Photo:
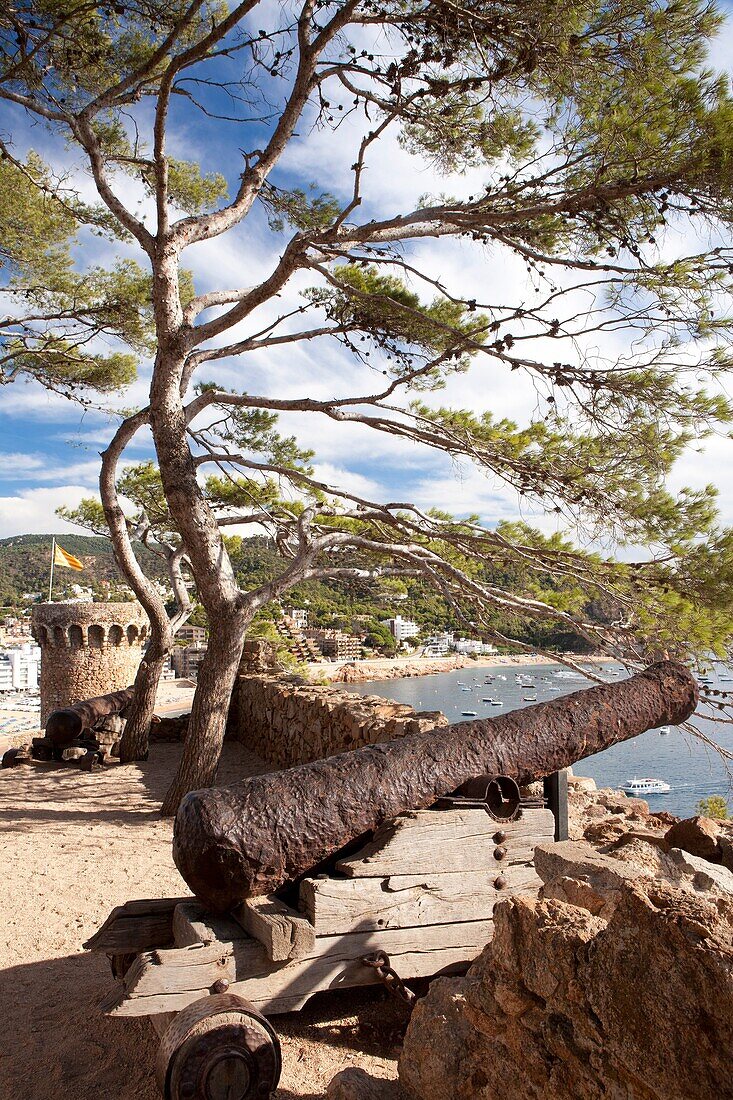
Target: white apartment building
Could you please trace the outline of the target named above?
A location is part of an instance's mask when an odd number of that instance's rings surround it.
[[[426,641],[423,650],[424,657],[440,657],[445,656],[452,650],[454,643],[454,636],[452,632],[441,632],[430,636]]]
[[[395,617],[387,620],[387,625],[393,636],[398,643],[408,639],[414,638],[418,635],[420,628],[416,622],[408,619],[404,619],[400,616]]]
[[[291,606],[284,608],[283,614],[292,621],[295,628],[299,630],[305,630],[308,626],[308,610],[304,608],[297,608]]]
[[[14,691],[19,690],[31,692],[36,692],[38,688],[41,654],[40,647],[30,642],[19,646],[0,650],[0,692]]]
[[[470,654],[481,655],[489,655],[497,652],[496,646],[473,639],[458,638],[454,644],[454,649],[460,654],[466,655]]]

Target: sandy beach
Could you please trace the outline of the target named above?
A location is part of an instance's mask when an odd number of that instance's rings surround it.
[[[441,658],[423,658],[418,656],[390,657],[332,663],[313,662],[307,666],[309,674],[314,680],[325,680],[335,683],[349,683],[412,677],[433,674],[467,668],[506,667],[529,667],[555,664],[562,657],[570,658],[577,664],[609,663],[610,657],[569,654],[561,654],[554,658],[537,655],[517,655],[495,654],[476,657],[457,655]]]
[[[0,771],[0,819],[3,889],[0,895],[0,1017],[4,1023],[0,1054],[0,1097],[16,1100],[161,1100],[152,1072],[158,1037],[145,1019],[107,1019],[99,1013],[98,1004],[114,983],[106,957],[82,951],[81,944],[100,926],[114,906],[133,898],[177,896],[189,893],[171,858],[172,821],[160,818],[158,808],[174,770],[180,748],[176,745],[156,744],[145,764],[124,767],[115,764],[94,775],[53,764],[23,766]],[[380,989],[320,994],[299,1013],[274,1019],[282,1043],[284,1070],[276,1100],[320,1100],[329,1080],[339,1069],[358,1064],[378,1076],[394,1079],[400,1038],[407,1019],[404,1008]],[[226,744],[219,779],[222,784],[268,769],[260,760],[237,744]]]

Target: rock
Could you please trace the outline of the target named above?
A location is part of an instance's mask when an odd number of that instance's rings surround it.
[[[326,1100],[401,1100],[403,1094],[398,1081],[373,1077],[361,1068],[350,1067],[336,1074],[329,1083],[326,1092]]]
[[[663,838],[629,834],[624,834],[609,848],[605,849],[606,853],[617,861],[632,865],[650,876],[666,878],[677,884],[681,877],[679,870],[670,858],[668,850]]]
[[[422,1100],[469,1100],[471,1083],[479,1088],[485,1080],[481,1069],[484,1041],[465,1014],[466,978],[439,978],[431,983],[428,995],[417,1002],[412,1014],[399,1063],[399,1075],[400,1083],[408,1097],[418,1097]]]
[[[605,807],[611,814],[622,814],[627,816],[633,812],[637,812],[645,815],[649,815],[649,806],[645,800],[628,796],[622,792],[610,789],[604,789],[597,792],[595,800],[597,804]]]
[[[576,791],[593,792],[597,790],[596,782],[592,778],[579,776],[568,775],[568,784],[569,788]]]
[[[72,761],[79,760],[85,757],[88,749],[76,746],[71,746],[66,748],[62,752],[62,759],[67,762]]]
[[[718,838],[719,848],[720,846],[722,865],[727,869],[733,872],[733,839],[726,835],[721,834]]]
[[[5,751],[2,757],[0,764],[1,768],[9,768],[18,766],[22,764],[26,765],[31,763],[31,746],[28,744],[10,748]]]
[[[729,895],[733,896],[733,870],[712,863],[700,857],[692,855],[681,849],[672,849],[668,857],[672,860],[683,875],[691,876],[693,888],[698,891],[710,891],[724,896]]]
[[[640,842],[653,846],[666,853],[670,850],[669,845],[664,836],[646,829],[627,828],[620,836],[609,845],[606,851],[612,853],[618,857],[622,848],[628,845],[633,845]]]
[[[573,905],[549,899],[510,898],[496,905],[494,937],[463,979],[436,982],[412,1015],[399,1065],[401,1083],[410,1100],[559,1100],[718,1100],[731,1095],[729,1058],[733,1036],[733,899],[707,898],[644,877],[614,885],[617,898],[609,921]]]
[[[709,818],[699,816],[680,821],[671,827],[665,836],[670,848],[678,848],[697,856],[715,863],[721,863],[721,851],[718,841],[719,824]]]
[[[543,883],[540,893],[541,898],[558,900],[583,908],[596,915],[610,916],[623,887],[636,881],[640,876],[640,869],[598,852],[585,842],[566,841],[553,844],[538,845],[535,849],[535,868]],[[650,870],[647,874],[651,877],[655,872]]]

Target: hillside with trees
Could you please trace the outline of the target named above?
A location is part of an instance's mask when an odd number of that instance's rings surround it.
[[[419,576],[400,580],[377,576],[303,581],[288,593],[287,605],[307,607],[311,626],[372,633],[383,649],[388,645],[387,631],[379,625],[396,614],[419,622],[422,638],[442,629],[478,636],[482,630],[473,630],[452,604],[440,596]],[[27,609],[33,601],[28,597],[37,592],[46,599],[52,535],[19,535],[0,541],[0,607]],[[58,569],[54,578],[54,599],[70,596],[74,583],[93,589],[94,599],[131,599],[124,577],[115,562],[111,542],[102,536],[65,534],[59,538],[64,548],[84,562],[84,573]],[[257,587],[276,577],[282,565],[275,543],[265,536],[237,537],[226,538],[238,582],[245,589]],[[564,629],[560,623],[540,625],[530,620],[523,624],[498,614],[493,625],[496,630],[518,632],[528,644],[586,652],[589,648],[582,638]],[[145,563],[148,575],[165,585],[165,570],[155,555],[139,545],[137,552]],[[281,613],[281,602],[262,609],[261,618],[274,619]],[[206,626],[206,614],[198,604],[190,621]],[[484,571],[487,582],[500,580],[487,566]]]

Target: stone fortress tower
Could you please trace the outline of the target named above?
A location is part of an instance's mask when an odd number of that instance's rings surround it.
[[[137,602],[115,603],[49,603],[34,605],[33,612],[32,633],[42,650],[40,676],[41,722],[43,726],[51,712],[83,700],[123,688],[132,684],[142,656],[142,647],[148,636],[149,624],[144,610]]]

